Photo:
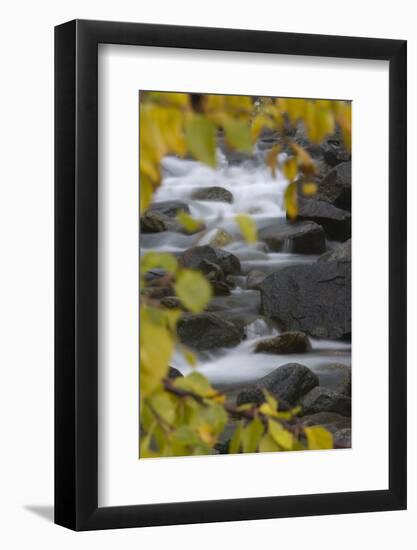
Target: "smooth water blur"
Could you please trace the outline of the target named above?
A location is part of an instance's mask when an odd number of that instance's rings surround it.
[[[284,222],[283,194],[288,182],[278,170],[275,179],[264,162],[245,161],[236,166],[229,164],[224,154],[218,149],[218,167],[213,169],[197,161],[166,157],[162,163],[164,178],[154,197],[154,201],[180,200],[188,204],[192,217],[204,221],[206,230],[194,236],[171,231],[141,235],[141,253],[151,250],[170,252],[178,254],[190,247],[209,243],[219,229],[223,229],[233,238],[233,242],[222,247],[236,255],[241,262],[243,276],[254,269],[270,273],[289,265],[315,262],[318,256],[286,253],[269,253],[263,243],[247,245],[233,219],[237,213],[249,213],[260,229],[280,219]],[[255,346],[260,340],[278,335],[279,331],[260,316],[245,327],[245,339],[235,348],[199,353],[197,369],[206,375],[213,384],[224,387],[235,386],[255,381],[280,366],[290,362],[298,362],[314,370],[324,365],[334,363],[351,365],[350,344],[338,342],[311,339],[312,351],[303,354],[277,355],[260,353],[254,354]],[[259,292],[246,290],[246,276],[235,277],[236,286],[230,297],[214,298],[213,303],[223,304],[219,309],[230,318],[247,310],[256,317]],[[233,194],[233,203],[194,200],[190,197],[202,187],[221,186]],[[191,370],[181,353],[176,352],[170,364],[185,374]]]

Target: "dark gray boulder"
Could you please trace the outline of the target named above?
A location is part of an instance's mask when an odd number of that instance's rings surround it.
[[[275,252],[288,251],[288,252],[304,254],[322,254],[325,250],[325,234],[323,228],[319,225],[311,221],[291,223],[285,220],[278,220],[270,225],[258,231],[258,238],[266,243],[270,251]]]
[[[351,428],[345,428],[335,432],[333,436],[334,442],[334,447],[337,448],[350,448],[352,447],[351,438]]]
[[[267,274],[262,271],[256,270],[252,270],[248,273],[247,277],[247,281],[246,286],[248,290],[258,290],[260,285],[265,278]]]
[[[333,135],[328,136],[319,144],[313,144],[307,137],[303,123],[299,123],[298,125],[293,139],[306,150],[315,161],[321,175],[327,174],[332,168],[344,162],[349,161],[351,157],[350,153],[346,148],[343,139],[342,134],[338,128]]]
[[[237,396],[237,405],[248,403],[260,404],[266,400],[262,390],[266,390],[279,400],[286,402],[284,403],[294,404],[304,395],[318,385],[318,378],[311,370],[304,366],[296,363],[289,363],[278,368],[259,380],[253,385],[243,389]]]
[[[282,330],[289,331],[301,331],[318,338],[347,339],[351,333],[351,275],[350,264],[339,262],[317,262],[309,265],[289,266],[267,276],[260,285],[261,301],[261,311],[264,315],[277,321]]]
[[[317,261],[321,262],[324,261],[334,261],[347,262],[351,262],[351,238],[343,243],[339,244],[336,248],[325,253],[319,257]]]
[[[211,186],[209,187],[203,187],[197,190],[192,194],[192,198],[196,200],[204,200],[225,202],[232,203],[233,201],[233,194],[225,188],[217,186]]]
[[[350,212],[338,208],[327,202],[315,198],[298,198],[298,207],[297,220],[304,221],[312,221],[323,227],[326,234],[330,240],[345,241],[351,237],[351,216]]]
[[[168,368],[168,378],[173,379],[180,377],[183,377],[183,375],[177,368],[170,366]]]
[[[162,305],[168,309],[181,309],[185,311],[186,311],[186,309],[182,303],[182,301],[176,296],[164,296],[160,301],[161,305]]]
[[[330,170],[319,184],[317,193],[315,197],[319,200],[325,201],[339,208],[350,210],[351,208],[351,162],[343,162]]]
[[[341,364],[332,364],[324,365],[317,367],[315,371],[319,379],[320,386],[321,386],[346,396],[351,396],[351,367]]]
[[[311,345],[307,336],[301,332],[294,331],[292,332],[285,332],[273,338],[260,341],[256,346],[255,351],[257,353],[288,354],[297,353],[305,353],[311,349]]]
[[[200,264],[204,261],[210,262],[220,267],[223,271],[225,275],[233,274],[237,274],[241,272],[241,267],[239,259],[231,253],[221,249],[207,245],[193,247],[185,251],[180,257],[180,263],[185,267],[197,269],[200,269]]]
[[[186,314],[177,322],[177,332],[181,342],[190,347],[197,350],[209,350],[224,347],[233,347],[239,344],[243,338],[244,334],[236,325],[215,314],[206,312],[198,314]]]
[[[333,412],[345,416],[351,416],[351,398],[320,386],[316,386],[300,400],[300,405],[302,408],[302,414],[307,415],[322,412]]]
[[[320,412],[309,415],[303,416],[301,420],[303,425],[309,427],[319,425],[324,426],[328,429],[334,433],[339,430],[351,427],[351,418],[346,416],[331,412]]]
[[[157,212],[149,212],[140,217],[140,229],[141,233],[157,233],[162,232],[167,230],[167,225],[164,220],[164,216],[163,216]]]
[[[163,216],[170,218],[175,218],[179,212],[183,211],[189,214],[190,210],[188,204],[184,202],[180,201],[173,200],[171,201],[159,201],[152,203],[149,207],[147,212],[158,213]]]

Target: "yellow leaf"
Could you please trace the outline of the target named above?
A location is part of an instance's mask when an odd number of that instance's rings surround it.
[[[242,234],[246,241],[250,244],[256,243],[257,239],[257,229],[255,221],[249,215],[243,214],[238,214],[234,218]]]
[[[317,167],[314,161],[306,150],[295,142],[291,142],[291,146],[298,159],[298,164],[301,170],[307,175],[315,174],[318,172]]]
[[[252,100],[250,96],[246,96],[226,95],[225,98],[225,104],[226,110],[232,111],[236,114],[241,115],[250,115],[252,111],[253,106],[252,104]]]
[[[259,446],[259,452],[275,452],[280,451],[280,448],[269,434],[265,434],[260,441]]]
[[[175,408],[175,398],[166,391],[158,391],[149,397],[148,400],[149,405],[152,412],[157,415],[157,421],[158,417],[164,421],[169,425],[171,425],[174,423],[176,415]]]
[[[175,379],[173,383],[176,387],[191,391],[203,397],[212,397],[218,394],[212,387],[207,379],[204,375],[197,371],[194,371],[184,377],[179,377]]]
[[[331,433],[323,427],[319,426],[314,426],[312,427],[304,427],[304,431],[306,435],[308,444],[308,448],[312,450],[327,449],[333,449],[333,437]]]
[[[216,127],[212,122],[203,116],[198,114],[191,114],[186,118],[185,125],[185,136],[188,149],[195,158],[213,167],[216,167]]]
[[[316,194],[317,193],[317,189],[318,187],[316,183],[312,182],[306,182],[302,184],[302,193],[306,196],[311,196]]]
[[[303,118],[308,136],[313,143],[319,144],[327,135],[333,134],[335,129],[335,119],[333,111],[330,109],[325,109],[317,105],[317,102],[309,101],[306,108],[304,119]]]
[[[269,420],[268,423],[268,433],[277,444],[283,449],[288,451],[292,449],[293,443],[293,437],[292,433],[288,431],[275,421]]]
[[[150,204],[152,199],[153,191],[153,187],[151,182],[149,178],[146,174],[141,172],[140,175],[140,214],[143,214]]]
[[[195,354],[189,349],[186,347],[182,345],[180,345],[180,349],[184,357],[189,365],[193,366],[193,367],[197,365],[197,358]]]
[[[293,220],[297,217],[298,212],[297,193],[296,186],[295,182],[291,182],[287,187],[284,194],[284,199],[286,211],[289,218]]]
[[[222,111],[224,109],[225,99],[225,95],[204,94],[202,103],[204,111],[207,113]]]
[[[248,453],[255,452],[257,448],[264,431],[264,427],[262,421],[257,417],[249,423],[244,429],[241,437],[242,443],[243,451]]]
[[[240,422],[238,426],[235,430],[231,439],[229,446],[229,451],[228,449],[229,454],[235,454],[239,453],[241,445],[241,439],[243,431],[243,426]]]
[[[276,100],[280,109],[288,115],[290,122],[294,125],[298,120],[304,116],[306,108],[307,100],[303,99],[293,98],[280,98]]]
[[[168,253],[161,253],[150,251],[144,254],[141,258],[140,263],[140,267],[141,275],[151,270],[156,268],[160,268],[165,270],[170,273],[175,274],[177,269],[178,265],[176,258],[172,254]]]
[[[226,141],[229,147],[244,152],[251,153],[253,148],[251,136],[248,122],[241,119],[237,119],[230,116],[223,116],[222,123],[225,133]]]
[[[285,161],[282,169],[285,176],[288,181],[291,182],[296,178],[298,171],[298,165],[296,157],[290,157]]]
[[[177,295],[181,300],[185,307],[190,311],[196,313],[203,311],[211,299],[211,287],[209,283],[202,274],[197,271],[189,270],[182,270],[178,276],[174,287]]]
[[[266,154],[266,162],[269,167],[271,170],[273,177],[275,177],[276,171],[277,157],[281,151],[282,147],[280,144],[276,144],[278,145],[273,146],[271,150]]]
[[[146,397],[154,391],[168,372],[168,364],[172,356],[174,348],[174,341],[169,331],[165,326],[152,323],[145,308],[142,307],[140,317],[140,389],[142,397]]]
[[[176,217],[179,222],[185,230],[189,233],[195,233],[201,230],[205,226],[202,222],[191,217],[190,215],[183,211],[179,211]]]
[[[252,141],[255,142],[258,138],[263,128],[267,128],[274,129],[275,127],[274,123],[271,118],[262,114],[257,114],[252,121],[250,130],[251,134]]]
[[[170,92],[147,92],[144,100],[152,100],[153,102],[168,105],[179,107],[189,107],[189,94],[184,93]]]
[[[215,442],[215,436],[214,431],[211,425],[209,424],[204,424],[200,426],[197,429],[198,434],[202,441],[208,445],[212,446]]]

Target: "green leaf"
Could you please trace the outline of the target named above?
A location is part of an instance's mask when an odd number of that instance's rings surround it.
[[[140,386],[141,396],[145,397],[154,391],[168,372],[168,363],[172,356],[174,349],[174,341],[166,326],[154,324],[149,317],[149,315],[145,308],[141,308],[140,319]]]
[[[181,300],[185,307],[190,311],[196,313],[203,311],[211,299],[211,286],[201,273],[191,270],[182,270],[178,276],[174,287],[177,295]]]
[[[222,122],[225,132],[226,141],[229,146],[242,152],[251,153],[253,148],[249,124],[245,120],[233,118],[229,116],[225,116]]]
[[[207,379],[204,375],[197,371],[194,371],[184,377],[179,377],[175,379],[173,383],[176,387],[188,390],[199,395],[203,397],[207,397],[215,395],[217,393],[212,387]]]
[[[257,242],[257,229],[255,221],[248,215],[244,214],[238,214],[234,218],[242,234],[247,242],[251,244]]]
[[[268,432],[273,439],[282,449],[287,450],[291,450],[293,446],[293,435],[288,431],[280,424],[274,421],[269,420],[268,425]]]
[[[152,411],[158,415],[165,422],[170,425],[174,423],[176,414],[175,409],[175,398],[168,393],[164,391],[160,391],[153,394],[149,399],[150,406]]]
[[[331,433],[323,427],[319,426],[314,426],[312,427],[305,427],[304,431],[306,435],[308,444],[308,448],[312,450],[327,449],[333,449],[333,437]]]
[[[243,452],[255,452],[262,436],[264,431],[264,427],[262,421],[258,418],[256,418],[248,424],[244,429],[242,436],[242,442]]]
[[[185,127],[185,136],[189,152],[197,159],[213,167],[216,167],[216,128],[213,122],[198,114],[191,114],[186,118]]]
[[[185,230],[189,233],[195,233],[199,231],[204,228],[204,224],[200,221],[193,218],[190,215],[183,211],[180,211],[176,217],[179,222]]]
[[[238,426],[235,430],[231,439],[229,446],[228,453],[231,454],[235,454],[239,453],[241,445],[241,439],[243,431],[243,426],[240,422]]]
[[[262,438],[259,444],[259,452],[275,452],[280,451],[280,448],[269,434],[265,434]]]
[[[160,253],[151,251],[146,253],[141,257],[140,266],[140,270],[142,274],[156,268],[160,268],[164,269],[168,272],[174,274],[176,272],[178,265],[176,258],[172,254],[168,253]]]

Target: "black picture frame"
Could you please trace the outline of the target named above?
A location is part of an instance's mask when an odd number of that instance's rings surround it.
[[[161,525],[395,510],[406,509],[406,111],[406,40],[396,40],[210,28],[203,28],[97,21],[75,20],[55,27],[55,523],[76,530],[87,530]],[[103,43],[264,53],[380,60],[389,62],[389,489],[328,494],[317,494],[111,507],[98,507],[98,313],[98,45]]]

